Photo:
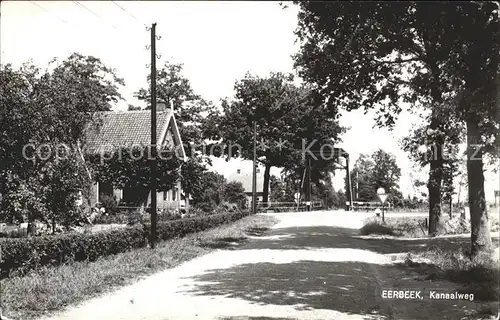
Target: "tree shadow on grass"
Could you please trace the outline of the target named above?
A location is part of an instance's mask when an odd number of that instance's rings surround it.
[[[466,269],[451,269],[453,268],[444,269],[440,268],[433,264],[425,263],[399,263],[394,265],[401,269],[412,272],[417,275],[416,279],[434,281],[449,281],[459,285],[456,292],[474,294],[474,300],[484,302],[497,302],[500,298],[499,286],[500,276],[497,269],[487,268],[483,266],[476,266]]]
[[[236,249],[239,245],[245,244],[248,240],[248,239],[244,237],[226,237],[222,238],[217,238],[213,239],[203,240],[198,243],[198,246],[205,248],[220,249],[232,250]]]
[[[270,228],[264,227],[251,227],[245,230],[245,234],[249,235],[250,236],[262,236],[266,231],[270,230]]]

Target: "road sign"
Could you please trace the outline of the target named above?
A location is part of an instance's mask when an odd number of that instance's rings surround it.
[[[379,188],[377,189],[377,193],[379,200],[380,200],[382,204],[383,203],[385,202],[387,198],[387,194],[385,193],[385,189],[383,188]]]
[[[388,195],[386,194],[379,194],[378,196],[380,201],[382,202],[380,203],[385,203],[386,200]]]
[[[385,193],[385,189],[383,188],[378,188],[377,190],[377,194],[382,204],[382,220],[384,224],[385,222],[385,215],[384,204],[387,198],[387,194]]]
[[[295,193],[294,196],[295,202],[298,203],[300,199],[300,193]]]

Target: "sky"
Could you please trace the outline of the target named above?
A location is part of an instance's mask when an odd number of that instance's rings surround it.
[[[15,67],[30,59],[37,65],[44,66],[54,57],[66,58],[73,52],[99,57],[104,63],[116,69],[117,74],[125,80],[125,87],[120,89],[125,99],[115,109],[126,109],[128,104],[141,105],[133,96],[134,92],[146,85],[151,53],[146,46],[150,44],[150,32],[145,29],[156,21],[158,39],[156,43],[159,67],[167,59],[184,65],[183,73],[190,81],[194,90],[206,99],[217,103],[221,98],[233,96],[233,87],[236,80],[242,78],[247,71],[264,77],[273,71],[293,72],[293,62],[291,57],[298,49],[293,32],[297,23],[297,10],[293,5],[283,11],[278,2],[168,1],[15,1],[1,1],[0,59],[2,64],[12,63]],[[380,148],[395,155],[398,164],[402,170],[400,186],[404,195],[413,195],[412,179],[426,180],[427,171],[414,167],[398,143],[420,120],[406,111],[400,117],[393,132],[383,129],[374,128],[373,114],[363,114],[362,110],[343,114],[340,125],[352,127],[343,137],[343,141],[339,146],[348,150],[354,163],[360,153],[371,153]],[[493,201],[493,189],[499,189],[500,174],[486,173],[487,200]],[[342,174],[335,177],[335,186],[343,187]],[[224,170],[234,170],[241,164],[227,165]]]

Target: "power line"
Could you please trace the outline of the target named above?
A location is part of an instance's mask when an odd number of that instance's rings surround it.
[[[76,4],[85,9],[100,19],[103,20],[101,16],[100,16],[90,9],[84,5],[82,4],[78,1],[72,1]],[[116,26],[112,25],[114,24],[109,24],[115,29],[116,29]]]
[[[40,9],[56,18],[62,22],[75,29],[80,32],[82,31],[82,30],[81,26],[67,21],[61,18],[51,10],[49,10],[46,8],[33,1],[28,1],[32,4],[36,6]],[[102,17],[77,1],[72,1],[77,5],[85,9],[91,13],[95,16],[101,19],[102,19]],[[125,36],[117,33],[118,29],[113,25],[111,24],[114,30],[113,30],[117,37],[119,38],[123,38]],[[101,33],[101,35],[105,35],[105,33]],[[127,35],[127,40],[129,36],[130,35]],[[104,24],[108,25],[107,23]]]
[[[115,1],[112,1],[112,3],[116,5],[119,8],[126,13],[135,20],[142,25],[144,24],[131,13],[121,6]]]
[[[43,7],[33,1],[30,1],[30,3],[31,3],[39,8],[44,11],[54,16],[64,23],[66,24],[70,24],[67,21],[52,13],[50,11]]]

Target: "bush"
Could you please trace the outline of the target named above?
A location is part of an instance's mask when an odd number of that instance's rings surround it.
[[[100,204],[105,208],[107,214],[116,214],[118,211],[118,204],[115,198],[111,196],[106,195],[102,195],[99,200],[100,200]]]
[[[395,235],[395,234],[394,230],[390,227],[377,221],[373,221],[364,225],[360,230],[360,234],[363,235],[377,234],[378,235]]]
[[[91,223],[96,224],[127,224],[129,220],[130,215],[128,214],[105,215],[104,215],[102,214],[98,216],[97,216],[93,222]]]
[[[206,214],[206,213],[210,213],[214,212],[217,208],[217,204],[216,206],[215,202],[200,202],[202,203],[197,203],[195,206],[196,209],[198,209]]]
[[[13,272],[21,275],[31,270],[48,265],[57,265],[75,261],[93,261],[101,257],[126,251],[146,246],[150,237],[150,225],[144,222],[143,224],[117,230],[104,231],[93,234],[66,234],[14,239],[0,239],[0,244],[2,252],[2,260],[0,264],[2,279],[8,276]],[[157,226],[157,234],[158,240],[166,240],[177,237],[181,237],[187,234],[201,231],[243,218],[247,213],[239,211],[231,213],[225,213],[160,222]]]

